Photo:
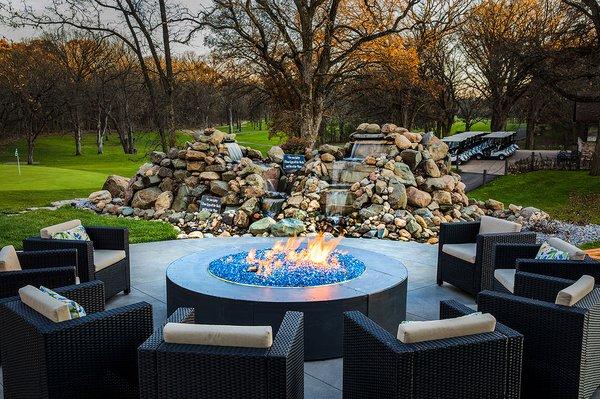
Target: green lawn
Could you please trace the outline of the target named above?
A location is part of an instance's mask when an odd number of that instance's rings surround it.
[[[234,128],[234,133],[236,133],[236,139],[239,144],[260,150],[265,156],[269,149],[273,146],[281,145],[285,141],[278,137],[268,138],[268,128],[266,123],[262,123],[262,129],[256,128],[249,122],[243,122],[241,132],[236,132]],[[229,124],[216,127],[221,131],[228,132]]]
[[[537,207],[549,213],[553,218],[576,223],[591,223],[600,224],[600,177],[590,177],[586,171],[538,171],[524,174],[501,176],[485,186],[470,192],[468,196],[481,200],[492,198],[504,202],[507,207],[509,203],[525,206],[532,206]]]
[[[102,215],[98,215],[93,212],[66,207],[52,211],[43,209],[25,213],[9,215],[0,215],[0,248],[9,244],[13,245],[18,249],[22,248],[22,240],[27,237],[39,235],[39,230],[44,227],[73,219],[80,219],[84,225],[128,227],[130,243],[135,243],[175,239],[177,234],[173,227],[168,223]]]
[[[476,123],[471,126],[470,131],[491,131],[490,122],[489,118],[488,120],[484,120]],[[456,133],[465,131],[465,123],[461,120],[456,120],[452,126],[451,131],[451,135]],[[520,127],[525,126],[525,124],[514,123],[509,121],[507,124],[507,131],[516,131]]]

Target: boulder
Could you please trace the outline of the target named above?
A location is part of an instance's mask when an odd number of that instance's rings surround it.
[[[438,161],[444,159],[448,152],[448,147],[446,143],[445,143],[437,137],[433,135],[428,137],[427,149],[429,152],[431,157],[434,161]]]
[[[401,157],[403,162],[407,164],[413,171],[418,166],[422,159],[422,155],[419,151],[411,149],[404,149],[400,154]]]
[[[406,137],[405,136],[400,134],[396,134],[394,141],[396,146],[401,150],[405,150],[406,149],[411,148],[412,144],[410,140]]]
[[[185,155],[185,159],[188,161],[200,161],[205,159],[206,157],[206,153],[204,152],[190,149],[186,151]]]
[[[356,130],[359,132],[365,132],[367,128],[370,125],[367,123],[363,123],[359,124]]]
[[[395,162],[393,167],[393,171],[396,178],[399,182],[405,185],[412,185],[412,186],[416,185],[415,178],[410,168],[407,164],[400,162]]]
[[[428,193],[411,186],[407,188],[407,201],[409,205],[421,208],[426,207],[431,203],[432,199],[431,195]]]
[[[208,143],[200,142],[195,142],[190,145],[190,146],[193,150],[197,151],[201,151],[205,152],[209,150],[210,149],[210,145]]]
[[[452,198],[451,193],[447,191],[437,190],[433,192],[433,201],[435,201],[440,205],[452,205]]]
[[[239,208],[235,214],[234,221],[234,223],[238,228],[245,229],[249,226],[250,223],[250,219],[247,213],[240,209]]]
[[[166,154],[164,152],[154,151],[150,153],[150,158],[152,162],[153,163],[159,165],[161,162],[166,156]]]
[[[265,233],[270,233],[271,227],[277,223],[275,220],[270,217],[265,217],[253,223],[249,227],[249,232],[254,235],[261,235]]]
[[[107,179],[103,185],[102,189],[109,191],[112,197],[116,197],[124,199],[125,202],[129,202],[133,193],[130,184],[130,179],[117,175],[110,175]]]
[[[300,220],[292,218],[285,218],[271,226],[271,232],[274,236],[279,237],[296,236],[305,231],[305,227],[304,223]]]
[[[95,204],[97,204],[101,202],[107,203],[111,201],[112,197],[111,193],[107,190],[101,190],[91,193],[88,197],[89,201]]]
[[[213,181],[214,180],[220,180],[220,175],[216,172],[212,172],[208,171],[210,172],[201,172],[199,176],[200,179],[203,180]]]
[[[284,152],[279,146],[272,146],[270,150],[268,152],[268,156],[271,161],[277,163],[281,163],[283,162]]]
[[[172,205],[172,209],[176,212],[181,212],[187,208],[188,201],[188,197],[190,190],[188,186],[183,183],[179,188],[178,192],[173,201]]]
[[[492,199],[488,199],[485,203],[486,208],[496,211],[500,211],[504,209],[504,205],[502,202]]]
[[[383,205],[377,204],[371,204],[369,207],[360,209],[359,213],[363,220],[372,217],[376,216],[383,211]]]
[[[453,191],[456,185],[456,182],[452,176],[448,175],[445,175],[440,177],[431,177],[426,179],[424,183],[425,190],[430,192],[433,191],[438,190]]]
[[[225,196],[228,192],[228,183],[224,181],[220,180],[215,180],[210,182],[210,192],[216,195],[221,197]]]
[[[389,190],[388,198],[388,202],[392,208],[397,209],[402,209],[406,208],[407,202],[407,194],[405,186],[397,179],[391,176],[388,183],[388,192]]]
[[[158,176],[162,178],[171,177],[172,177],[173,173],[172,169],[171,169],[168,167],[161,166],[158,172]]]
[[[368,124],[365,129],[365,132],[371,134],[373,134],[380,133],[381,129],[379,125],[377,124]]]
[[[163,212],[170,208],[174,198],[173,193],[170,191],[164,191],[157,197],[154,206],[156,212],[163,211]]]
[[[218,146],[225,139],[226,135],[225,133],[218,130],[215,130],[210,136],[210,141],[213,145]]]
[[[158,197],[162,192],[159,187],[150,187],[137,191],[133,197],[131,204],[132,208],[147,209],[152,207]]]
[[[320,157],[323,162],[330,163],[335,161],[335,156],[329,153],[324,153],[323,155],[322,153]]]
[[[441,176],[440,170],[434,160],[430,158],[424,164],[424,170],[425,172],[428,176],[436,178]]]

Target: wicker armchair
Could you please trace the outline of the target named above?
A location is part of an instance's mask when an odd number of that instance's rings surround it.
[[[496,332],[410,344],[404,344],[360,312],[354,311],[344,313],[344,332],[343,395],[345,399],[415,398],[443,398],[447,399],[478,398],[518,398],[520,394],[520,379],[523,335],[497,322]],[[440,305],[440,318],[453,318],[474,312],[473,310],[455,301],[442,301]]]
[[[441,285],[447,282],[474,295],[485,289],[492,289],[494,285],[494,246],[499,243],[535,243],[536,236],[534,232],[500,233],[493,233],[479,234],[480,222],[470,222],[466,223],[444,223],[440,226],[438,251],[437,284]],[[442,251],[445,244],[467,244],[472,242],[476,247],[476,256],[472,263]]]
[[[575,281],[517,271],[515,278],[514,294],[486,291],[479,294],[478,300],[479,310],[493,314],[498,321],[524,334],[522,397],[527,398],[539,397],[548,398],[589,398],[600,384],[600,288],[595,289],[583,299],[571,307],[554,304],[558,292]]]
[[[139,393],[136,363],[138,346],[151,335],[153,326],[151,305],[144,302],[104,311],[105,299],[103,283],[98,281],[64,287],[55,290],[68,298],[74,300],[84,307],[88,315],[81,318],[55,323],[30,308],[17,299],[0,304],[0,316],[3,322],[0,328],[4,392],[5,399],[20,398],[137,398]]]
[[[296,399],[303,398],[304,389],[303,314],[298,312],[287,312],[270,348],[266,349],[210,346],[165,343],[162,338],[162,328],[158,330],[143,344],[139,348],[140,398],[197,398],[216,399],[251,398]],[[194,323],[194,310],[190,308],[178,308],[166,322]]]
[[[73,249],[65,249],[63,250],[53,250],[34,252],[17,252],[17,254],[22,270],[12,271],[0,272],[0,298],[7,298],[17,295],[19,288],[28,285],[32,285],[38,287],[41,285],[52,288],[75,284],[76,280],[77,251]]]
[[[23,242],[24,252],[57,249],[77,249],[78,257],[78,275],[81,282],[100,280],[104,283],[106,298],[109,298],[122,291],[128,295],[130,291],[130,259],[129,255],[128,230],[123,228],[84,226],[86,231],[92,241],[63,240],[34,237],[27,238]],[[108,266],[101,267],[97,265],[99,254],[98,250],[103,252],[107,250],[116,250],[125,251],[125,258],[118,261]]]
[[[572,280],[577,280],[583,275],[590,275],[600,282],[600,262],[593,259],[588,256],[582,260],[547,260],[535,259],[541,245],[533,243],[529,244],[515,243],[500,243],[495,245],[494,250],[494,269],[498,271],[494,279],[494,283],[491,289],[501,292],[513,292],[514,288],[514,274],[517,270],[524,272],[549,276]]]

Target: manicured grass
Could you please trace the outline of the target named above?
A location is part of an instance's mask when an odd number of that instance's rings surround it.
[[[580,244],[580,248],[584,250],[591,249],[600,248],[600,240],[598,241],[589,242],[581,245]]]
[[[470,131],[491,131],[490,124],[491,120],[487,120],[479,121],[471,126]],[[460,120],[456,120],[452,126],[451,131],[451,135],[456,133],[465,131],[465,125],[464,121]],[[507,131],[516,131],[520,127],[526,124],[521,124],[509,122],[507,124]]]
[[[552,217],[560,220],[583,224],[588,223],[600,224],[600,177],[592,177],[585,171],[538,171],[524,174],[501,176],[490,183],[469,193],[471,197],[481,200],[492,198],[503,202],[507,207],[509,203],[525,206],[533,206],[548,212]]]
[[[236,132],[236,139],[240,145],[250,147],[261,151],[265,156],[271,147],[280,145],[284,143],[286,140],[278,137],[269,138],[268,133],[268,128],[266,123],[262,123],[262,130],[257,126],[255,129],[250,122],[243,122],[241,132]],[[216,127],[221,131],[228,132],[228,124]]]
[[[22,248],[22,240],[31,236],[38,236],[41,228],[73,219],[80,219],[84,225],[127,227],[129,231],[129,243],[137,243],[175,239],[177,234],[172,225],[166,223],[103,215],[99,215],[89,211],[65,207],[54,211],[43,209],[24,213],[0,216],[0,248],[9,244],[13,245],[18,249]]]

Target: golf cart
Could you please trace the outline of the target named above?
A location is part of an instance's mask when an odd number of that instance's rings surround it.
[[[512,131],[501,131],[489,133],[481,138],[486,142],[486,145],[477,151],[474,155],[476,159],[494,159],[503,160],[513,155],[519,148],[515,142],[516,138],[516,132]]]
[[[451,162],[458,165],[468,161],[478,151],[477,149],[485,142],[481,139],[487,132],[469,132],[456,133],[455,135],[449,136],[442,139],[449,147],[449,156]]]

